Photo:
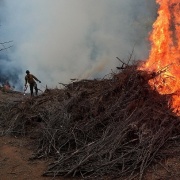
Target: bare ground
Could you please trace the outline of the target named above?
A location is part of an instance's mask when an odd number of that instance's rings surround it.
[[[0,173],[1,179],[6,180],[15,180],[13,179],[22,180],[20,179],[25,180],[38,179],[38,180],[45,179],[49,179],[51,178],[46,178],[41,176],[46,167],[48,162],[44,160],[40,160],[32,161],[28,159],[32,156],[32,150],[30,146],[29,144],[28,146],[28,140],[25,138],[1,137],[0,140]]]

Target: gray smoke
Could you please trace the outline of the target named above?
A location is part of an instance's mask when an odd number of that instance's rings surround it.
[[[15,68],[17,75],[21,80],[19,84],[24,84],[24,76],[27,69],[41,80],[44,86],[46,84],[51,87],[57,86],[59,82],[65,83],[69,83],[71,78],[100,78],[109,73],[120,63],[116,58],[117,56],[125,61],[134,47],[134,59],[147,59],[149,51],[148,35],[151,30],[154,21],[156,17],[156,12],[157,8],[154,0],[97,0],[55,0],[51,1],[47,0],[5,0],[5,7],[3,7],[3,16],[5,19],[0,29],[0,33],[3,37],[1,41],[13,40],[13,47],[7,50],[8,59],[7,64],[8,67]],[[6,67],[6,61],[1,66]]]
[[[8,40],[8,38],[5,33],[4,35],[5,30],[3,24],[6,24],[6,15],[5,2],[4,0],[0,0],[0,85],[2,85],[8,82],[9,83],[13,86],[15,84],[20,85],[20,80],[18,76],[21,72],[21,70],[16,63],[11,61],[8,56],[8,47],[9,49],[12,45],[12,42]]]

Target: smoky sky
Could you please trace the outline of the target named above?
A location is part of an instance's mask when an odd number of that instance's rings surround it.
[[[145,59],[148,57],[150,46],[148,41],[148,37],[157,14],[157,6],[154,0],[65,0],[4,0],[4,3],[0,0],[1,16],[0,37],[0,42],[11,40],[13,41],[13,47],[4,52],[8,57],[8,61],[4,60],[0,65],[6,70],[10,67],[13,73],[15,73],[19,79],[18,84],[24,84],[24,76],[27,69],[41,80],[43,85],[47,85],[51,87],[57,86],[59,82],[64,83],[69,83],[71,78],[83,79],[88,78],[100,78],[112,71],[119,63],[116,56],[126,61],[134,46],[134,53],[133,57],[136,59]]]

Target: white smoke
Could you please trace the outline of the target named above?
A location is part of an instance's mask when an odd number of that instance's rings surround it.
[[[24,84],[24,76],[27,69],[41,80],[43,84],[54,87],[60,82],[65,83],[69,83],[71,78],[98,78],[110,73],[110,70],[115,68],[119,63],[116,57],[126,60],[135,45],[135,50],[134,55],[136,59],[143,59],[147,58],[149,49],[148,44],[148,33],[150,32],[152,24],[156,15],[155,2],[146,2],[142,0],[55,0],[5,0],[5,6],[2,7],[4,20],[0,32],[3,36],[0,41],[13,40],[13,48],[9,49],[7,53],[12,62],[11,67],[15,64],[23,71],[18,72],[19,76],[22,81],[20,83]]]

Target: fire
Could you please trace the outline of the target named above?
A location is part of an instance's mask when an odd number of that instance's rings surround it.
[[[148,82],[154,88],[161,94],[172,94],[171,106],[178,115],[180,115],[180,0],[155,0],[159,5],[158,16],[156,20],[153,25],[153,30],[150,36],[151,49],[148,60],[139,68],[145,70],[152,72],[156,72],[157,76],[153,79]]]

